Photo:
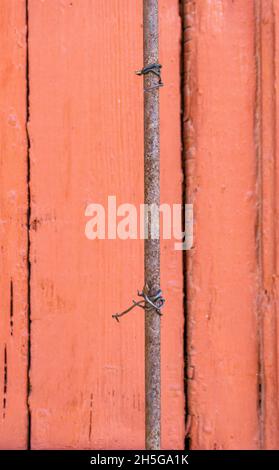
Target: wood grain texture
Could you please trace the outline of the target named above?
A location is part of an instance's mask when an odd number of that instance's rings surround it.
[[[26,449],[27,441],[27,348],[28,342],[27,325],[27,171],[26,110],[26,41],[25,0],[2,0],[0,11],[0,36],[1,50],[0,73],[0,111],[1,133],[0,156],[0,449]]]
[[[26,66],[26,0],[2,0],[0,11],[1,58],[0,65],[0,102],[1,124],[0,169],[0,448],[26,449],[28,438],[28,404],[31,408],[31,444],[34,449],[63,448],[144,448],[144,361],[143,312],[133,312],[118,324],[111,319],[111,314],[127,306],[143,283],[143,243],[135,240],[87,240],[84,233],[86,221],[85,208],[91,202],[106,204],[108,195],[116,195],[118,204],[128,201],[137,205],[143,201],[143,113],[142,80],[133,73],[142,66],[142,2],[124,0],[28,0],[29,75]],[[278,0],[258,0],[245,3],[241,0],[184,0],[185,102],[184,129],[185,164],[187,171],[187,200],[194,203],[195,227],[194,234],[195,244],[187,263],[188,312],[188,406],[191,447],[197,449],[278,448],[278,206],[278,38],[279,4]],[[163,240],[162,245],[162,286],[167,302],[162,322],[162,448],[184,448],[183,278],[181,253],[174,250],[173,240]],[[177,0],[160,0],[160,58],[165,86],[161,91],[161,164],[162,202],[179,203],[182,197],[180,118],[180,49],[181,27]],[[27,77],[30,91],[29,128],[30,140],[31,240],[31,387],[29,401],[27,395],[28,357],[28,144],[26,136]]]
[[[254,133],[256,91],[254,2],[223,0],[198,0],[185,2],[185,15],[187,27],[185,34],[185,61],[186,65],[185,104],[186,113],[185,118],[187,179],[187,199],[194,204],[194,247],[188,257],[187,279],[188,291],[188,374],[189,412],[192,422],[190,436],[192,449],[257,449],[260,444],[259,415],[259,348],[257,310],[258,288],[258,269],[256,244],[257,208],[257,169]]]
[[[107,195],[116,195],[118,204],[124,202],[139,203],[143,201],[143,115],[142,80],[133,73],[142,66],[142,13],[140,3],[127,0],[49,0],[45,1],[29,0],[31,183],[32,211],[31,249],[32,285],[31,310],[32,314],[31,415],[32,448],[144,448],[144,356],[143,315],[141,311],[133,313],[118,324],[110,316],[129,303],[143,285],[143,243],[135,240],[87,240],[84,235],[86,206],[92,201],[106,205]],[[164,447],[183,448],[184,435],[183,330],[183,285],[181,253],[173,251],[173,243],[166,241],[162,247],[162,286],[168,301],[163,322],[162,381],[163,443]],[[162,0],[160,4],[162,38],[161,45],[165,87],[161,94],[163,200],[170,203],[181,201],[179,57],[180,22],[177,2]]]

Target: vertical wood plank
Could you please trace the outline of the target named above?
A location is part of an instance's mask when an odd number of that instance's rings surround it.
[[[27,348],[28,342],[27,325],[27,174],[26,107],[26,41],[25,0],[2,0],[0,11],[0,36],[1,50],[0,73],[0,120],[1,124],[0,165],[0,449],[26,449],[28,432],[27,413]]]
[[[187,78],[185,89],[186,110],[185,123],[188,202],[194,203],[194,247],[188,257],[188,375],[189,407],[192,423],[190,435],[192,449],[254,449],[259,447],[259,348],[257,310],[258,267],[256,247],[257,221],[257,168],[254,132],[256,91],[254,2],[223,0],[211,1],[207,0],[185,1],[185,12],[188,29],[185,34],[185,57]]]
[[[144,359],[143,316],[141,311],[133,313],[118,324],[112,320],[111,315],[129,303],[143,285],[143,243],[135,240],[87,240],[84,235],[86,206],[92,202],[107,204],[107,195],[117,195],[117,204],[128,202],[138,204],[143,201],[143,149],[142,82],[133,72],[142,66],[141,3],[127,0],[49,0],[45,1],[29,0],[31,180],[32,214],[31,235],[32,290],[31,307],[32,317],[31,414],[32,448],[144,448]],[[182,267],[181,252],[167,251],[168,241],[163,246],[162,284],[168,299],[164,320],[163,335],[165,343],[163,354],[163,442],[165,446],[182,447],[184,435]],[[162,94],[162,153],[163,181],[171,181],[162,197],[170,202],[181,202],[179,64],[179,19],[177,2],[162,0],[162,20],[162,45],[165,79],[170,84]]]
[[[277,212],[278,190],[277,147],[278,133],[276,116],[277,112],[277,80],[278,68],[277,49],[276,45],[278,24],[278,7],[273,0],[264,0],[257,3],[258,43],[258,66],[259,126],[260,194],[261,201],[260,208],[261,213],[260,222],[260,266],[261,270],[260,289],[260,301],[262,337],[262,400],[261,404],[262,420],[262,446],[266,449],[277,449],[279,444],[278,377],[278,340],[277,271]]]

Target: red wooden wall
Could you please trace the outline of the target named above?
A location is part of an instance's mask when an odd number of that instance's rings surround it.
[[[184,2],[184,55],[185,71],[184,90],[185,104],[184,119],[185,153],[187,177],[187,199],[194,204],[194,246],[187,259],[188,308],[187,312],[188,350],[188,412],[191,417],[191,446],[195,449],[240,449],[279,448],[278,416],[278,316],[277,297],[278,275],[278,219],[277,215],[278,185],[277,143],[278,133],[276,116],[278,107],[278,52],[279,2],[275,0],[190,0]]]
[[[0,17],[0,111],[1,115],[0,194],[0,447],[21,449],[140,448],[144,447],[144,345],[142,312],[133,313],[118,324],[110,316],[128,305],[143,283],[143,242],[135,240],[87,240],[84,233],[86,206],[92,202],[106,204],[108,194],[117,196],[117,204],[143,202],[143,133],[142,80],[133,73],[142,66],[142,10],[140,0],[1,0]],[[193,449],[278,448],[278,259],[277,176],[278,42],[279,2],[275,0],[160,0],[160,56],[165,86],[161,91],[162,203],[194,203],[194,247],[187,254],[187,266],[183,273],[183,254],[173,248],[173,240],[162,241],[162,286],[167,302],[162,323],[162,447],[183,449],[186,431]],[[186,318],[186,359],[184,355],[184,318]],[[185,397],[184,364],[187,376]],[[184,304],[184,290],[187,294],[186,310]]]
[[[143,284],[143,241],[89,240],[85,237],[85,207],[92,202],[106,204],[108,195],[116,195],[118,204],[125,202],[137,204],[143,202],[143,115],[142,80],[133,73],[142,66],[142,3],[128,0],[28,0],[3,0],[0,13],[3,54],[1,61],[1,113],[3,134],[1,152],[1,244],[2,248],[1,279],[1,370],[3,412],[0,416],[0,447],[23,448],[30,444],[32,449],[53,448],[144,448],[144,353],[143,316],[141,312],[128,317],[118,325],[110,316],[118,310],[125,307]],[[173,240],[163,242],[162,285],[168,301],[162,328],[163,343],[162,350],[162,427],[164,447],[182,448],[184,444],[183,277],[182,253],[173,249]],[[164,79],[167,84],[161,98],[162,149],[162,200],[171,203],[181,203],[182,186],[180,111],[180,48],[181,24],[177,2],[162,0],[160,4],[161,28],[161,58],[164,65]],[[13,336],[11,332],[10,290],[13,281]],[[28,201],[28,181],[31,196]]]

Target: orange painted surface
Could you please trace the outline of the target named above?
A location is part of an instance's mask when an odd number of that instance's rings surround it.
[[[195,223],[194,235],[195,245],[188,257],[187,281],[188,295],[188,410],[191,420],[190,438],[192,449],[277,449],[279,444],[278,421],[278,223],[277,209],[278,201],[277,125],[276,114],[278,110],[278,35],[279,7],[277,0],[261,0],[249,2],[225,0],[208,1],[185,1],[185,21],[188,27],[185,33],[185,151],[187,174],[187,199],[194,203]]]
[[[143,316],[141,311],[128,316],[117,325],[110,316],[128,305],[143,283],[143,243],[139,241],[102,240],[90,241],[85,238],[85,207],[92,202],[107,204],[107,195],[116,195],[118,204],[125,202],[143,203],[143,114],[142,80],[133,73],[142,66],[142,18],[141,3],[128,0],[39,1],[29,0],[30,74],[31,195],[32,199],[31,264],[31,319],[31,426],[32,448],[144,448],[144,355]],[[163,447],[182,448],[184,444],[183,315],[182,253],[174,251],[171,241],[163,244],[162,285],[167,301],[163,323],[162,377]],[[170,203],[181,201],[181,167],[179,61],[180,20],[177,2],[162,0],[161,5],[161,59],[164,65],[164,80],[167,86],[162,91],[162,177],[163,189],[162,199]]]
[[[190,434],[192,449],[228,449],[259,448],[258,374],[257,299],[258,274],[255,226],[257,222],[257,175],[254,133],[254,115],[256,88],[254,45],[255,28],[253,2],[223,0],[217,1],[199,0],[186,2],[186,14],[189,28],[186,33],[186,59],[187,74],[185,91],[186,101],[185,129],[187,136],[187,149],[186,153],[188,202],[194,202],[194,247],[188,257],[188,371],[189,411],[192,423]]]
[[[0,152],[0,449],[18,448],[25,449],[27,441],[27,284],[27,231],[26,227],[27,217],[27,149],[25,125],[26,111],[26,84],[25,77],[26,73],[25,20],[25,2],[21,0],[2,0],[0,11],[0,37],[1,49],[0,72],[0,123],[1,129]]]
[[[258,87],[258,136],[259,178],[259,197],[261,202],[260,209],[259,225],[260,283],[260,290],[259,303],[261,326],[262,385],[263,395],[261,410],[262,416],[262,446],[267,449],[278,449],[279,445],[278,349],[278,266],[277,262],[278,228],[277,206],[278,202],[278,165],[276,161],[276,152],[278,133],[276,128],[278,65],[278,35],[279,7],[277,1],[265,0],[257,3],[256,17],[257,21]]]
[[[138,205],[143,201],[143,115],[142,80],[133,73],[142,66],[142,13],[140,0],[28,0],[28,32],[25,0],[2,0],[0,11],[1,58],[0,63],[0,128],[1,134],[0,183],[0,448],[26,449],[30,433],[32,449],[66,448],[138,449],[144,447],[144,344],[142,311],[132,313],[116,324],[110,315],[128,306],[143,282],[143,243],[135,240],[88,240],[85,236],[85,207],[92,202],[106,204],[108,195],[116,195],[118,205],[126,201]],[[186,400],[190,443],[193,449],[275,449],[279,447],[278,332],[278,149],[279,4],[278,0],[184,0],[184,141],[187,202],[194,203],[194,247],[187,255],[187,273],[183,273],[182,253],[173,249],[173,240],[162,241],[162,286],[167,302],[162,323],[162,420],[163,448],[184,448]],[[178,0],[160,0],[160,44],[164,86],[161,92],[162,202],[180,203],[182,199],[180,52],[181,24]],[[184,396],[183,305],[183,276],[187,277],[187,400]],[[26,130],[28,88],[29,98],[30,176],[28,173],[28,146]],[[28,177],[30,181],[31,225],[28,233]],[[31,335],[28,343],[28,316],[31,312]],[[30,274],[28,270],[28,235],[30,239]],[[28,281],[31,295],[30,313],[28,307]],[[29,70],[26,61],[28,38]]]

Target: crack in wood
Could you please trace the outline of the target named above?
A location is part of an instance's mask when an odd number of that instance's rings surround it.
[[[90,409],[89,426],[89,440],[91,440],[92,428],[93,412],[93,393],[91,393],[90,398]]]
[[[7,356],[7,347],[5,343],[4,352],[4,376],[3,385],[4,383],[3,392],[3,418],[4,420],[6,415],[7,399],[8,379],[8,375]]]
[[[13,318],[14,314],[14,300],[13,302],[14,296],[13,281],[11,278],[10,285],[10,332],[11,336],[13,336],[13,332],[14,322]]]

